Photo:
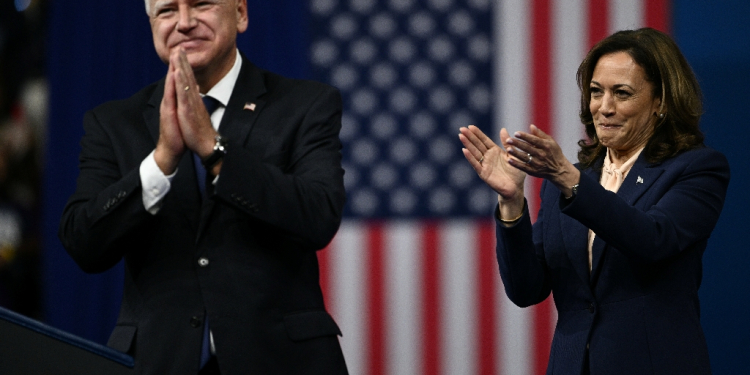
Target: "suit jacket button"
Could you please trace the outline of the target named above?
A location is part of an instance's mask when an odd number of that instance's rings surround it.
[[[192,318],[191,316],[190,323],[191,327],[196,328],[200,327],[202,323],[201,319],[199,317],[195,316],[193,316]]]
[[[209,260],[207,258],[203,257],[202,257],[198,260],[198,264],[202,267],[207,267],[209,264]]]

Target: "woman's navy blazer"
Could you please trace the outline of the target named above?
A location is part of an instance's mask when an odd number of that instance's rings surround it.
[[[588,358],[590,374],[709,374],[710,370],[707,346],[701,326],[698,293],[702,277],[702,255],[722,209],[730,177],[728,160],[720,153],[705,146],[684,153],[660,163],[647,163],[643,154],[639,157],[616,194],[606,190],[598,183],[602,160],[594,167],[582,171],[576,196],[566,200],[554,185],[545,180],[541,189],[541,206],[536,223],[532,224],[527,210],[519,223],[508,228],[497,221],[497,256],[506,294],[516,304],[523,307],[542,302],[552,292],[558,315],[546,374],[581,374]],[[589,228],[595,232],[592,272],[588,268],[587,237]]]

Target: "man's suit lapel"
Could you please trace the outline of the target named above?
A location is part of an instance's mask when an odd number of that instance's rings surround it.
[[[160,107],[164,91],[165,79],[162,79],[157,85],[147,104],[143,114],[145,122],[152,137],[155,145],[158,142],[160,130]]]
[[[231,152],[231,146],[238,147],[244,144],[259,115],[266,103],[261,97],[267,92],[262,71],[242,56],[243,61],[241,70],[227,105],[218,130],[221,135],[230,143],[228,152]],[[206,199],[202,207],[198,230],[197,238],[201,237],[210,221],[211,214],[216,206],[216,201],[212,199]]]
[[[262,71],[256,67],[249,61],[243,57],[243,64],[232,94],[225,110],[219,129],[219,133],[230,142],[238,144],[244,144],[255,122],[266,103],[262,96],[266,92],[266,88]]]

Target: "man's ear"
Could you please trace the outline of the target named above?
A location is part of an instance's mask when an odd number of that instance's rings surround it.
[[[247,30],[248,24],[248,15],[247,0],[237,0],[236,14],[237,18],[237,32],[242,33]]]

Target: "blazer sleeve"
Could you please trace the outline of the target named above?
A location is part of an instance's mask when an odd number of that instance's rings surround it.
[[[562,212],[574,218],[595,232],[597,236],[632,259],[649,264],[663,261],[708,239],[720,216],[730,178],[729,164],[724,155],[709,148],[700,148],[681,155],[664,167],[664,172],[642,197],[643,203],[637,202],[633,205],[617,195],[605,190],[599,183],[582,173],[577,196],[567,205],[561,200]]]
[[[216,196],[224,203],[233,206],[250,217],[280,230],[301,248],[312,250],[322,249],[330,242],[337,231],[341,221],[345,199],[339,132],[341,128],[342,102],[338,91],[326,85],[310,83],[305,89],[304,100],[294,101],[290,110],[299,114],[300,121],[292,127],[294,131],[288,133],[290,149],[283,152],[285,161],[282,166],[263,159],[257,154],[239,144],[230,144],[224,160],[215,192]]]
[[[542,238],[543,228],[543,207],[540,211],[537,220],[532,226],[528,209],[528,204],[525,204],[523,216],[517,224],[507,227],[497,219],[499,214],[497,205],[494,216],[496,221],[496,251],[500,273],[507,296],[512,302],[520,307],[527,307],[544,301],[549,295],[552,289],[551,276],[545,260]],[[545,182],[542,189],[544,191]]]
[[[75,191],[66,204],[59,227],[58,235],[64,247],[81,269],[88,273],[103,272],[116,264],[131,246],[129,239],[134,237],[129,235],[146,222],[150,216],[146,211],[140,198],[140,178],[137,166],[128,170],[126,166],[119,165],[115,153],[115,147],[111,141],[111,135],[104,128],[95,111],[88,111],[84,117],[84,135],[81,142],[82,149],[79,158],[79,174]]]

